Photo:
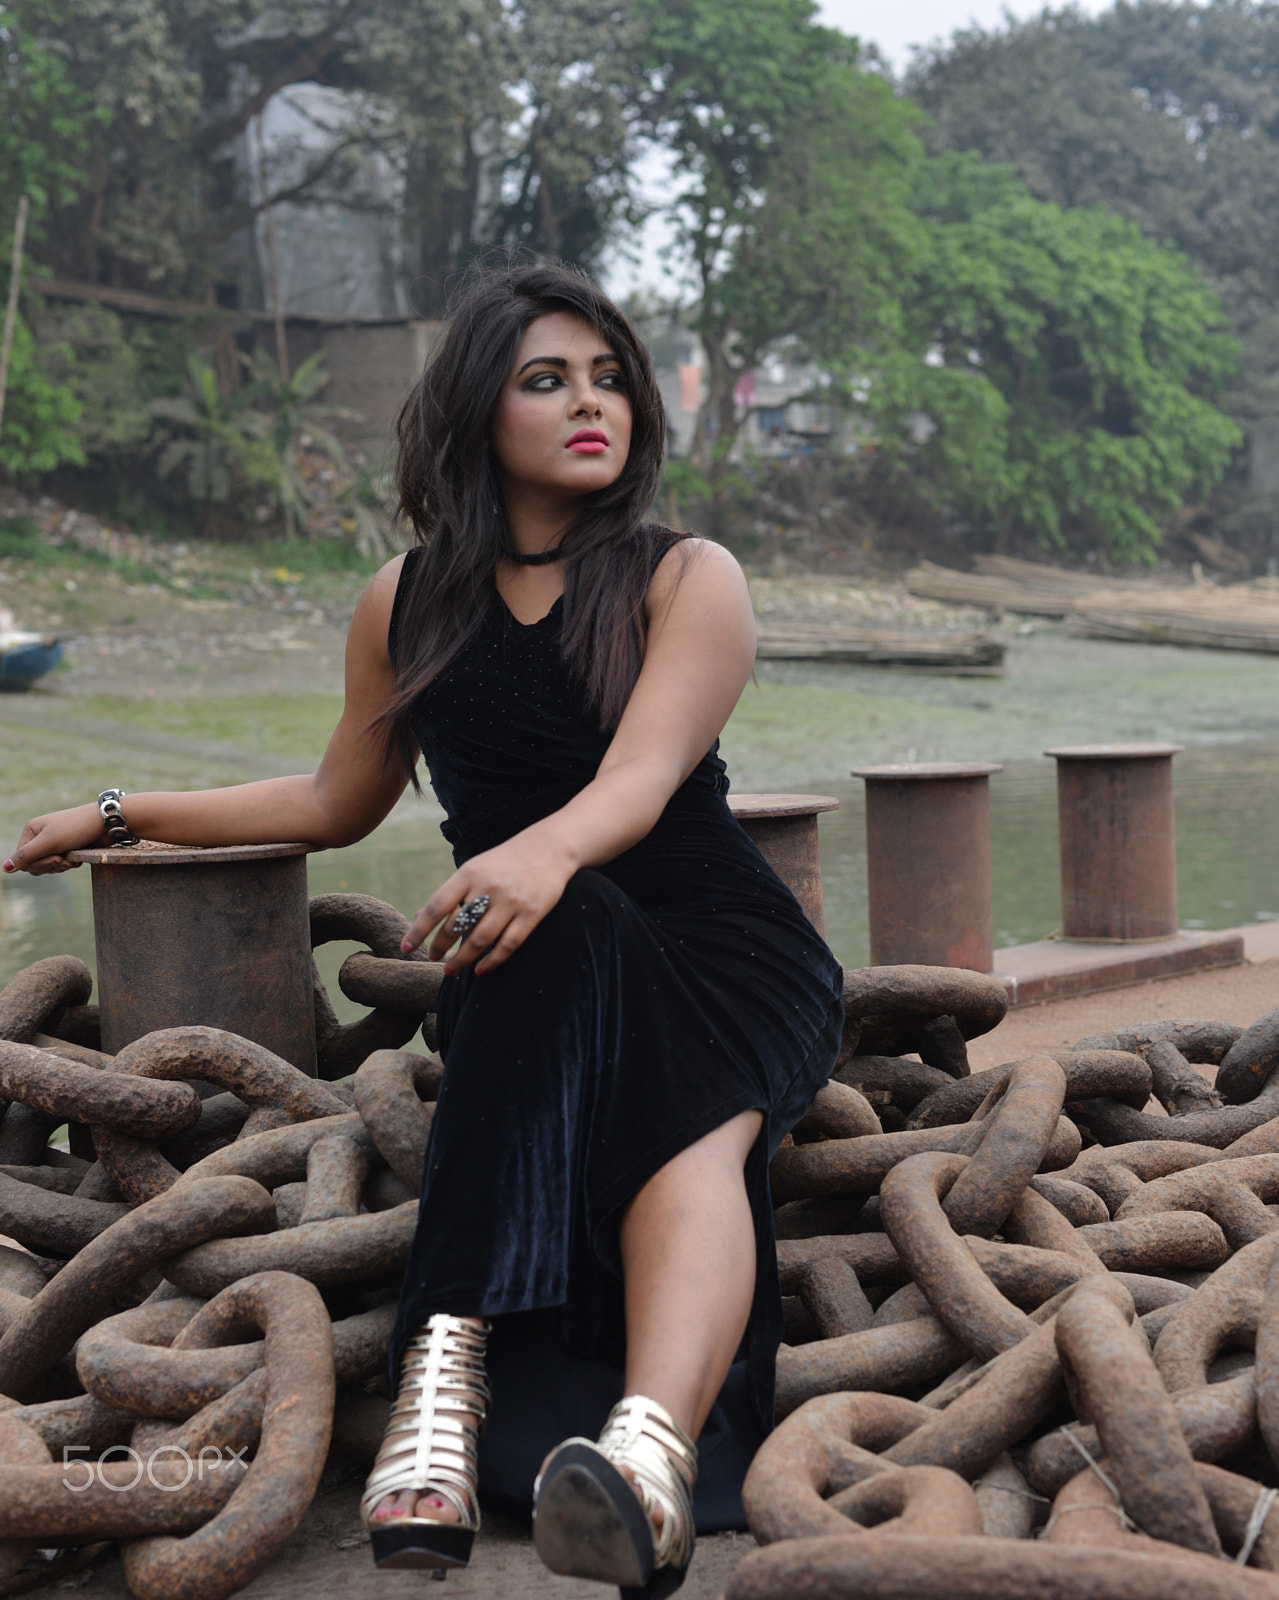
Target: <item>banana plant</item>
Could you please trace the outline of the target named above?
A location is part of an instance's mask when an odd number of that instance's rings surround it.
[[[318,403],[317,396],[329,380],[324,368],[324,351],[317,351],[300,364],[288,380],[283,379],[275,361],[264,350],[256,350],[251,361],[252,385],[261,395],[275,463],[273,491],[291,537],[302,531],[316,496],[304,472],[299,453],[303,449],[323,455],[343,474],[349,471],[345,451],[339,439],[323,425],[329,419],[356,419],[356,413]]]
[[[187,492],[197,507],[201,533],[208,533],[216,507],[228,504],[239,481],[260,478],[270,452],[267,417],[252,408],[267,392],[267,385],[260,381],[251,382],[223,398],[213,366],[199,353],[192,353],[187,360],[188,388],[184,394],[152,400],[149,411],[169,436],[156,459],[156,475],[163,479],[185,466]]]

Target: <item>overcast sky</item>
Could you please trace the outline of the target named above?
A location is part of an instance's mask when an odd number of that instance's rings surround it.
[[[954,32],[976,24],[988,30],[999,27],[1008,11],[1020,19],[1038,14],[1044,7],[1043,0],[895,0],[890,4],[868,0],[819,0],[820,21],[874,44],[898,76],[910,63],[912,46],[947,40]],[[608,290],[621,296],[633,289],[655,290],[667,297],[680,295],[680,288],[662,255],[662,247],[669,242],[670,230],[663,218],[651,217],[638,243],[638,259],[631,262],[616,254],[603,274]],[[663,170],[661,164],[641,163],[641,177],[654,200],[661,196]],[[1082,10],[1092,15],[1103,9],[1108,0],[1077,0]],[[1054,0],[1055,10],[1064,0]]]
[[[1035,15],[1044,8],[1038,0],[1014,0],[1007,5],[1004,0],[896,0],[892,5],[871,4],[869,0],[818,0],[821,21],[876,45],[898,75],[910,64],[911,46],[946,39],[956,31],[976,23],[987,30],[999,26],[1006,10],[1019,18]],[[1091,13],[1103,8],[1093,0],[1084,0],[1082,9]]]

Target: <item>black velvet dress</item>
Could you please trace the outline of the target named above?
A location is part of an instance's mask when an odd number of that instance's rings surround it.
[[[782,1332],[767,1161],[834,1068],[842,1023],[840,969],[827,947],[727,808],[727,775],[715,747],[675,793],[648,837],[604,866],[575,873],[559,903],[504,965],[477,979],[472,968],[443,982],[437,1028],[446,1066],[425,1161],[418,1228],[405,1274],[391,1355],[394,1382],[404,1341],[436,1311],[495,1318],[488,1363],[493,1400],[480,1458],[480,1488],[489,1499],[527,1504],[544,1453],[571,1433],[595,1437],[622,1390],[625,1335],[617,1223],[620,1209],[672,1156],[743,1111],[760,1110],[765,1126],[745,1169],[758,1246],[757,1282],[749,1324],[737,1361],[699,1443],[698,1523],[700,1530],[741,1525],[740,1487],[746,1464],[771,1425],[774,1360]],[[521,625],[497,595],[480,633],[418,700],[411,720],[459,865],[563,806],[593,778],[610,740],[586,705],[560,653],[560,601],[537,623]],[[416,551],[408,553],[396,598],[389,645],[394,660],[398,616]]]

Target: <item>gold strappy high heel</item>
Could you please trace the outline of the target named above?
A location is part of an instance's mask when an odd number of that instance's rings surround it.
[[[534,1487],[534,1542],[544,1565],[560,1574],[619,1585],[624,1600],[663,1600],[682,1585],[696,1543],[692,1499],[698,1464],[696,1445],[662,1406],[646,1397],[632,1394],[614,1407],[597,1444],[578,1437],[567,1440],[553,1453]],[[617,1469],[623,1465],[634,1475],[635,1485]],[[659,1507],[663,1518],[660,1530],[655,1527],[654,1516]]]
[[[386,1568],[439,1569],[466,1565],[481,1518],[477,1496],[477,1442],[490,1401],[483,1361],[489,1325],[440,1313],[430,1316],[426,1326],[406,1343],[398,1394],[360,1505],[361,1518],[370,1535],[375,1563]],[[400,1516],[376,1525],[369,1519],[380,1500],[403,1491],[440,1495],[458,1511],[458,1522],[446,1522],[419,1516]]]

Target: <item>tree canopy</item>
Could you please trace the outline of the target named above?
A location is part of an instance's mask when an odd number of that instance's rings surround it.
[[[493,247],[567,258],[597,272],[640,215],[639,157],[660,151],[671,179],[657,205],[674,224],[686,321],[702,339],[709,380],[692,447],[695,467],[721,483],[744,415],[738,380],[771,353],[798,355],[837,379],[886,470],[994,539],[1019,531],[1049,543],[1082,535],[1129,559],[1150,554],[1163,518],[1219,481],[1239,437],[1218,399],[1244,420],[1279,413],[1279,76],[1279,11],[1251,0],[1138,0],[1091,19],[1067,10],[988,34],[973,30],[918,60],[902,93],[851,38],[821,25],[807,0],[393,0],[0,0],[0,158],[10,179],[0,195],[0,247],[21,189],[32,196],[31,263],[0,462],[11,471],[155,447],[155,400],[183,389],[191,348],[125,335],[113,313],[40,308],[39,275],[200,306],[263,307],[253,230],[266,206],[330,207],[377,216],[396,239],[393,306],[438,315],[463,267]],[[282,96],[306,131],[259,169],[248,133]],[[1244,340],[1243,374],[1230,378],[1234,356],[1217,297]],[[237,380],[234,353],[216,366],[225,402]]]
[[[932,150],[970,151],[1012,167],[1034,196],[1065,207],[1100,206],[1135,223],[1149,239],[1174,244],[1201,272],[1223,302],[1241,342],[1239,369],[1224,398],[1231,413],[1248,427],[1279,433],[1279,8],[1268,0],[1141,0],[1121,1],[1093,18],[1072,10],[1053,11],[991,31],[969,30],[917,59],[904,87],[932,118],[925,135]]]
[[[984,519],[1004,536],[1019,524],[1050,548],[1076,529],[1123,560],[1147,559],[1159,541],[1159,519],[1215,485],[1241,435],[1214,403],[1236,355],[1219,304],[1183,257],[1148,240],[1130,223],[1096,208],[1063,209],[1030,196],[1009,169],[986,166],[973,157],[948,156],[920,165],[915,198],[918,214],[930,223],[907,271],[902,338],[861,372],[865,406],[883,430],[895,467],[972,519]]]
[[[698,454],[707,456],[712,435],[721,453],[738,430],[732,395],[737,378],[779,340],[791,340],[806,354],[849,348],[878,337],[897,320],[895,282],[920,237],[909,203],[912,170],[922,153],[915,131],[917,115],[880,76],[860,69],[855,42],[813,22],[816,7],[804,0],[651,0],[649,46],[656,87],[647,110],[651,130],[673,153],[677,187],[669,203],[690,260],[698,303],[694,325],[706,348],[711,382],[698,433]]]

